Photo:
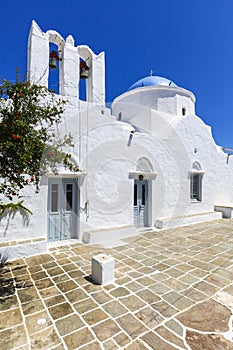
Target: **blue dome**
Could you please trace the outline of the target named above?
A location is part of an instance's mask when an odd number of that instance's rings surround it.
[[[163,77],[157,76],[149,76],[139,80],[129,87],[128,91],[131,90],[141,87],[148,86],[166,86],[177,87],[177,85],[175,83],[168,79]]]

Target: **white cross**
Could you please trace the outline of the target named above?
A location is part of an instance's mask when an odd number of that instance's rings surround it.
[[[152,76],[154,72],[152,69],[151,69],[149,73],[150,76]]]

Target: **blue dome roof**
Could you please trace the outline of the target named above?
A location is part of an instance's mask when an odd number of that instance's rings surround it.
[[[129,87],[128,91],[131,90],[141,87],[148,86],[166,86],[177,87],[177,85],[175,83],[168,79],[163,77],[157,76],[148,76],[139,80]]]

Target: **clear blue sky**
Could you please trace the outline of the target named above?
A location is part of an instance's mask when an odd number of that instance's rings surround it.
[[[27,44],[28,35],[32,19],[36,20],[43,31],[55,29],[64,37],[72,34],[76,44],[88,44],[96,54],[104,50],[106,54],[106,84],[107,102],[111,101],[137,80],[147,75],[150,69],[154,69],[154,74],[166,77],[174,81],[178,85],[192,91],[197,98],[196,113],[208,124],[212,127],[212,132],[217,144],[227,147],[233,148],[233,0],[150,0],[146,1],[132,0],[61,0],[0,0],[1,27],[0,38],[0,79],[5,78],[15,80],[15,67],[21,67],[21,72],[26,72]]]

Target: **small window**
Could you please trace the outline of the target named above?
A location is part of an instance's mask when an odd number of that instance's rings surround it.
[[[193,173],[195,174],[191,174],[190,179],[190,199],[193,201],[201,201],[202,199],[202,176],[201,174],[197,174]]]
[[[137,206],[137,184],[134,184],[134,206]]]
[[[51,212],[58,212],[58,184],[52,184],[51,191]]]
[[[73,198],[73,185],[71,184],[67,184],[66,187],[66,211],[70,211],[72,210]]]
[[[186,114],[186,108],[184,106],[182,109],[182,116],[185,116]]]
[[[119,111],[117,120],[120,121],[122,120],[122,112],[120,112]]]
[[[145,206],[146,201],[146,197],[145,184],[143,184],[142,187],[142,205]]]

